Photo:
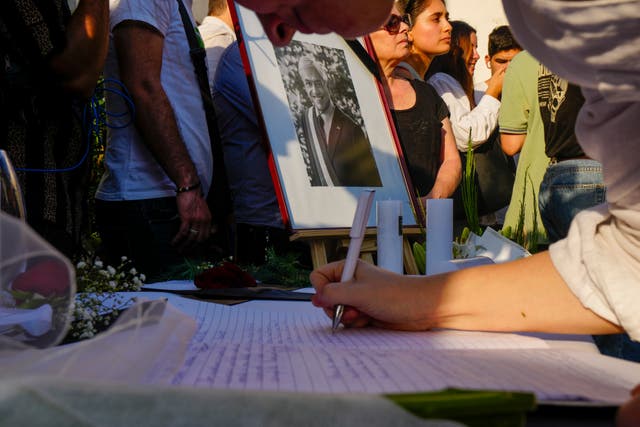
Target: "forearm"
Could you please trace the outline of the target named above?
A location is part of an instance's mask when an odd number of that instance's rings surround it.
[[[109,0],[81,0],[69,21],[66,30],[66,38],[67,42],[64,50],[51,59],[50,66],[53,73],[57,75],[62,87],[72,93],[84,98],[91,96],[99,76],[102,71],[108,48],[109,34]]]
[[[554,267],[547,252],[513,262],[468,269],[445,275],[427,279],[430,282],[435,282],[436,286],[430,290],[432,295],[426,308],[432,311],[433,326],[469,330],[510,331],[528,331],[558,333],[597,334],[620,333],[621,328],[598,316],[584,307],[564,282]],[[434,298],[437,303],[434,307]]]
[[[179,131],[174,111],[169,101],[161,81],[162,60],[164,48],[164,37],[154,29],[142,22],[134,21],[127,21],[117,25],[114,29],[114,41],[117,54],[121,80],[128,89],[136,107],[136,126],[146,146],[171,180],[179,187],[192,185],[198,181],[197,171]],[[200,102],[200,98],[193,101]]]
[[[456,146],[451,123],[449,119],[445,117],[442,121],[441,137],[442,143],[441,153],[442,151],[442,162],[438,170],[433,188],[428,195],[429,198],[447,198],[451,196],[459,184],[461,179],[462,167],[459,153]]]
[[[448,198],[452,196],[460,182],[461,176],[461,170],[460,161],[458,158],[457,162],[454,160],[448,160],[442,163],[440,167],[433,187],[429,194],[429,198]]]
[[[130,88],[136,108],[136,126],[141,135],[145,145],[172,181],[179,187],[190,186],[199,181],[197,171],[178,129],[174,111],[161,85],[158,82],[157,86],[152,85]]]
[[[451,115],[451,119],[453,130],[455,135],[457,148],[463,152],[467,151],[470,143],[473,148],[486,142],[497,126],[500,102],[491,96],[485,95],[477,106],[470,111],[457,108]]]
[[[450,119],[458,150],[465,152],[468,150],[469,140],[471,140],[472,148],[485,142],[497,126],[500,106],[500,101],[488,95],[483,96],[480,102],[475,108],[471,109],[469,102],[466,96],[460,98],[460,94],[452,88],[442,87],[436,87],[436,89],[447,105],[450,113]]]

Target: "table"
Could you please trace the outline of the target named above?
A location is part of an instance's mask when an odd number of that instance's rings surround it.
[[[140,334],[135,330],[127,332],[130,345],[121,348],[108,339],[96,340],[102,347],[91,353],[91,357],[82,357],[87,348],[53,348],[45,363],[22,365],[34,369],[31,376],[27,369],[18,375],[10,375],[5,369],[0,375],[0,417],[10,425],[12,420],[33,425],[80,425],[79,420],[100,420],[105,425],[202,425],[203,420],[209,420],[218,425],[286,425],[293,424],[316,425],[395,425],[399,426],[452,425],[429,422],[416,418],[380,396],[360,393],[308,393],[197,389],[190,387],[169,387],[165,385],[145,384],[148,379],[145,373],[152,372],[156,380],[166,374],[165,379],[171,377],[169,373],[156,371],[153,359],[137,352],[143,347],[171,357],[171,352],[163,353],[164,349],[185,347],[189,345],[191,335],[196,329],[193,319],[168,309],[159,325]],[[568,425],[597,426],[610,424],[612,408],[586,409],[578,412],[573,408],[544,407],[530,415],[527,426]],[[588,337],[544,335],[545,342],[554,348],[592,356],[597,350]],[[166,298],[177,306],[187,304],[183,298],[168,294],[154,294],[144,293],[137,296]],[[263,301],[253,301],[240,305],[253,310],[270,310],[274,303]],[[290,312],[309,310],[308,303],[288,302]],[[70,355],[92,362],[82,367],[67,362]],[[120,372],[114,360],[128,360],[126,369]],[[575,419],[577,414],[588,412],[588,419]],[[629,374],[636,375],[640,370],[636,363]],[[20,360],[28,360],[31,354],[21,353]],[[8,359],[0,357],[0,363],[7,368]],[[184,363],[176,358],[174,364]]]

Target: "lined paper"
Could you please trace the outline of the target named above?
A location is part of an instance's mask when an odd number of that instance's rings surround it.
[[[183,367],[173,380],[173,384],[222,389],[269,390],[306,392],[325,392],[392,393],[436,390],[453,387],[534,392],[540,400],[589,400],[601,402],[618,403],[625,401],[631,388],[640,381],[640,365],[632,364],[600,367],[599,361],[610,358],[594,354],[585,361],[584,354],[576,358],[571,352],[550,349],[542,339],[512,334],[484,333],[458,331],[408,332],[381,330],[372,328],[341,330],[331,334],[330,321],[321,310],[312,307],[301,309],[303,303],[293,303],[298,310],[284,311],[280,305],[279,311],[271,311],[268,304],[251,304],[232,307],[191,301],[188,309],[198,322],[198,330],[191,344]]]

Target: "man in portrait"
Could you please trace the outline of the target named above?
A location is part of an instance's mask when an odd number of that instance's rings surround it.
[[[312,105],[303,111],[300,121],[300,125],[306,139],[305,143],[309,157],[312,186],[337,186],[378,187],[382,185],[370,144],[361,127],[335,105],[331,98],[321,67],[312,58],[304,56],[299,60],[298,69],[306,93]]]

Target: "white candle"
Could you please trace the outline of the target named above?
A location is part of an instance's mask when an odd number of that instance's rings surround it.
[[[454,270],[457,268],[449,262],[452,258],[453,226],[453,199],[427,199],[426,204],[426,262],[425,271],[426,275],[432,275]]]
[[[387,270],[395,272],[399,274],[403,274],[403,247],[402,224],[402,202],[398,200],[384,200],[377,202],[377,258],[378,266]]]

